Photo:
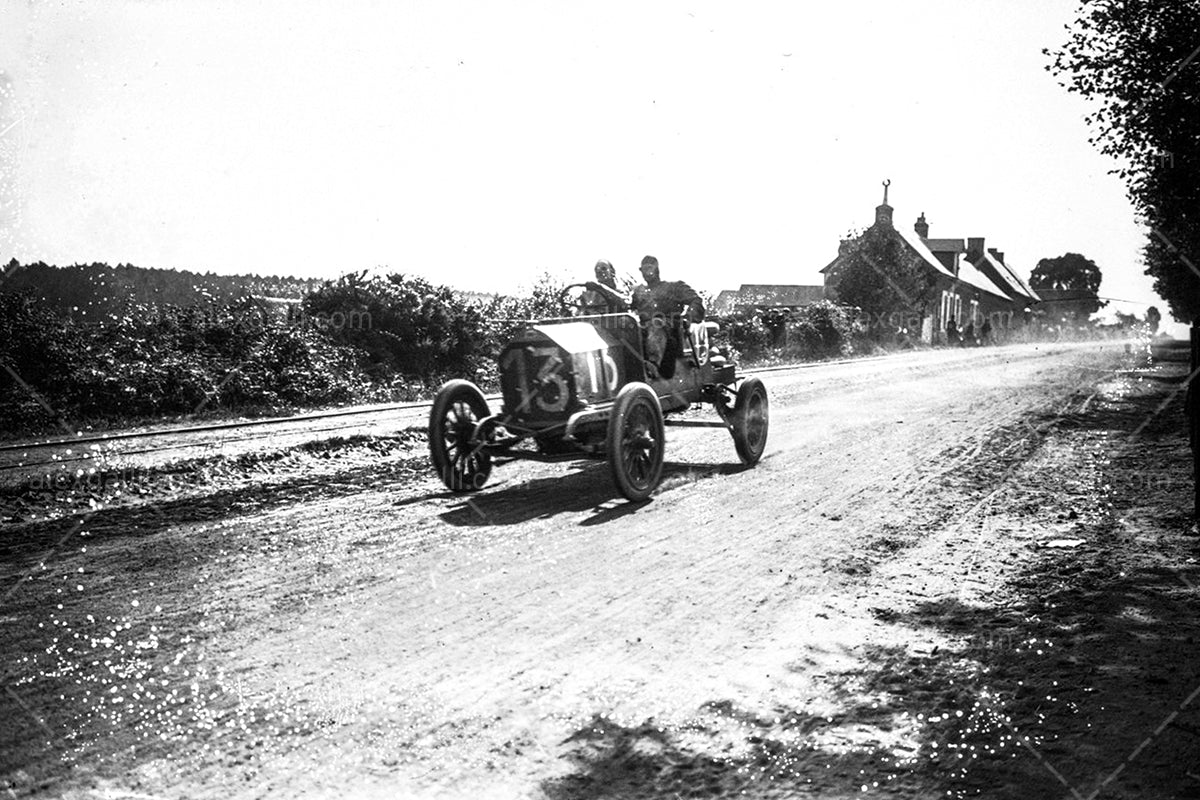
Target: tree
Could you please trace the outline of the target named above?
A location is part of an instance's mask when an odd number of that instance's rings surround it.
[[[1145,320],[1151,334],[1157,333],[1159,325],[1161,321],[1161,312],[1154,306],[1149,306],[1146,311],[1145,316]]]
[[[922,319],[929,314],[937,284],[937,274],[889,228],[872,227],[860,236],[844,239],[840,248],[840,260],[830,275],[828,283],[833,297],[839,304],[857,307],[873,320],[895,319],[898,314],[911,320],[913,329],[919,330]],[[876,336],[884,332],[875,329]]]
[[[1048,309],[1052,315],[1064,319],[1073,318],[1076,323],[1085,323],[1090,316],[1106,304],[1096,296],[1102,279],[1101,270],[1093,261],[1077,253],[1067,253],[1057,258],[1043,258],[1036,265],[1030,276],[1030,286],[1052,307]]]
[[[1030,285],[1037,291],[1047,290],[1058,291],[1076,291],[1097,294],[1102,277],[1101,271],[1093,261],[1077,253],[1067,253],[1059,257],[1041,259],[1031,274]]]
[[[1200,320],[1200,159],[1195,144],[1200,138],[1200,66],[1195,32],[1200,29],[1200,4],[1194,0],[1094,0],[1084,5],[1062,50],[1045,52],[1054,59],[1048,67],[1070,92],[1076,92],[1099,105],[1086,119],[1094,133],[1091,141],[1121,165],[1114,171],[1125,180],[1131,199],[1149,227],[1144,254],[1146,273],[1154,278],[1154,290],[1168,302],[1172,315],[1184,322]]]

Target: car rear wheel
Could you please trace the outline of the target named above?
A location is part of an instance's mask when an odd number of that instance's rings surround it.
[[[608,424],[607,439],[608,460],[615,484],[622,495],[633,502],[647,499],[660,482],[662,474],[665,442],[663,417],[658,398],[651,388],[643,383],[631,383],[622,388],[615,401]]]
[[[751,377],[742,382],[738,390],[732,415],[732,433],[736,450],[742,462],[748,465],[755,464],[761,457],[765,448],[769,425],[769,405],[765,388],[760,379]]]
[[[472,439],[477,423],[489,416],[487,403],[481,391],[468,380],[451,380],[442,386],[436,396],[432,407],[428,432],[431,460],[436,471],[449,490],[456,492],[469,492],[481,488],[489,477],[492,465],[490,454],[481,448],[485,442],[477,442]]]

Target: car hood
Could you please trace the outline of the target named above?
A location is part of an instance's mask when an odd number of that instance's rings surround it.
[[[562,323],[533,326],[533,330],[544,336],[568,353],[583,353],[607,349],[608,345],[590,322],[568,322]]]

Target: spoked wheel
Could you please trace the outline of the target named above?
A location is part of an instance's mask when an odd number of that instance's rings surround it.
[[[765,448],[769,425],[769,405],[765,387],[759,378],[751,377],[742,382],[738,390],[732,414],[732,433],[737,453],[744,464],[751,465],[756,463],[761,457]]]
[[[636,382],[625,385],[617,396],[608,422],[607,441],[608,460],[613,478],[620,493],[631,501],[646,500],[661,481],[665,442],[663,417],[658,398],[648,385]]]
[[[490,454],[481,448],[484,443],[471,440],[476,425],[489,415],[487,403],[481,391],[469,381],[452,379],[440,388],[433,404],[428,431],[431,459],[435,469],[448,489],[455,492],[465,492],[477,490],[483,486],[490,474],[492,464]]]

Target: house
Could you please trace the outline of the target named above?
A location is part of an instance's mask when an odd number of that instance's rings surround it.
[[[709,312],[715,316],[726,316],[743,311],[791,311],[824,299],[824,287],[819,285],[742,284],[738,290],[723,290],[714,299]]]
[[[1042,302],[1042,298],[1017,273],[1005,260],[1005,254],[995,248],[985,248],[985,238],[968,238],[966,257],[975,267],[1009,295],[1019,302],[1023,301],[1029,306]]]
[[[956,280],[941,288],[934,330],[945,333],[952,319],[959,331],[981,329],[986,319],[994,333],[1010,329],[1019,321],[1018,312],[1023,309],[1022,301],[1014,294],[1011,286],[992,279],[977,263],[978,255],[974,249],[974,242],[982,243],[983,239],[934,239],[928,237],[928,226],[923,211],[914,227],[914,231],[939,262]]]
[[[875,223],[856,239],[844,242],[838,256],[824,268],[826,296],[836,300],[839,271],[848,262],[851,245],[869,236],[880,236],[898,243],[901,252],[929,271],[933,295],[914,299],[905,319],[877,315],[873,322],[920,331],[920,339],[927,343],[946,342],[948,331],[981,330],[986,323],[997,337],[1026,322],[1028,307],[1040,300],[1004,261],[1003,254],[995,250],[985,250],[983,238],[932,238],[923,211],[910,231],[893,226],[893,208],[887,203],[887,186],[885,182],[884,201],[875,209]],[[879,269],[887,271],[888,265],[882,264]]]

